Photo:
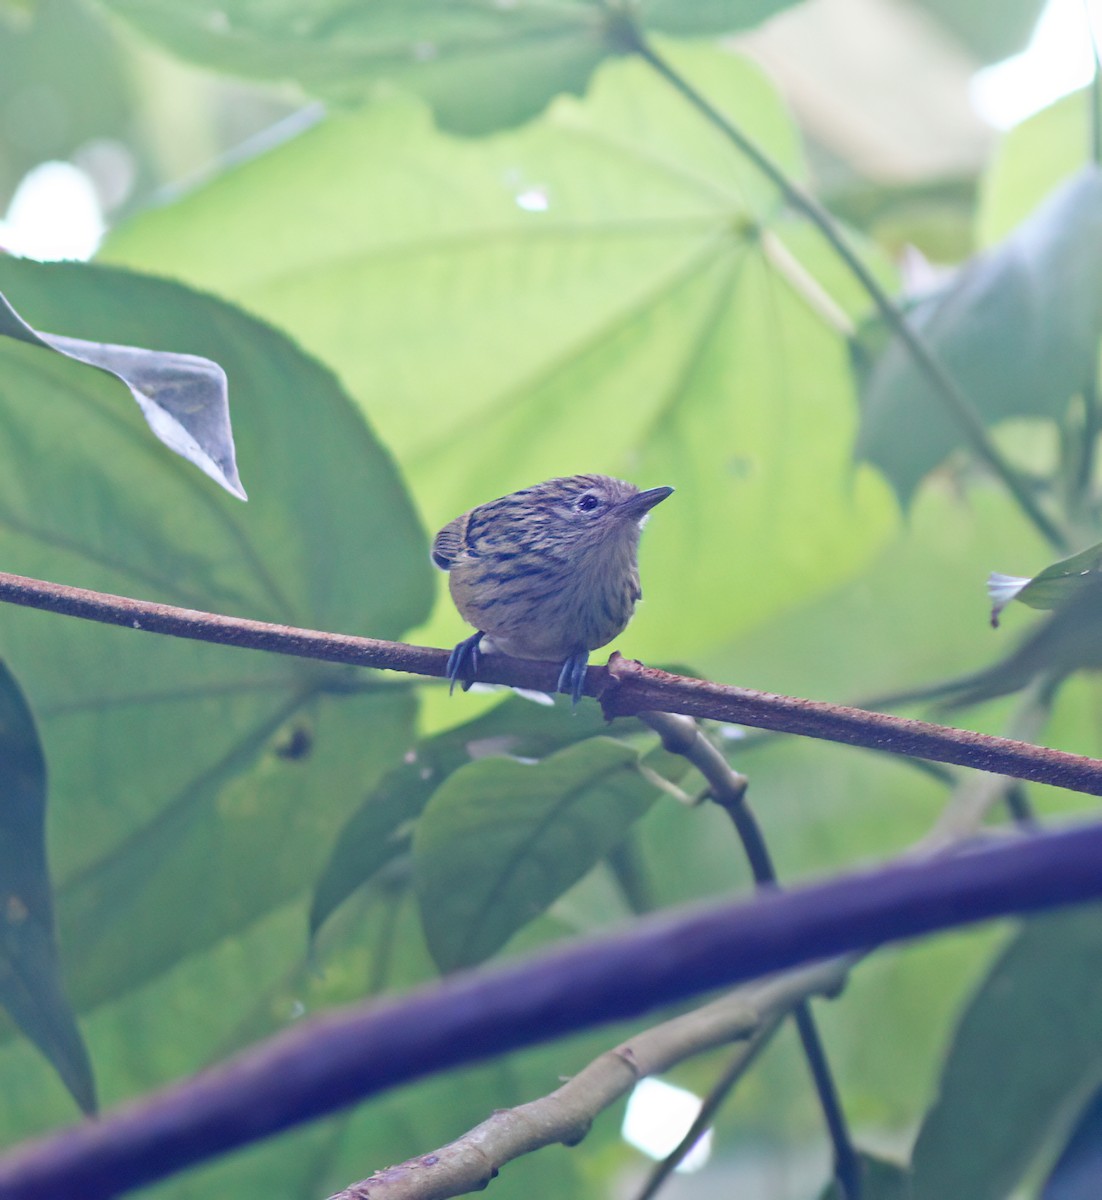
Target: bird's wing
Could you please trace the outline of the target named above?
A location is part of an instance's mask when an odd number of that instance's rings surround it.
[[[466,547],[466,536],[469,514],[463,514],[450,522],[437,533],[432,546],[431,557],[434,564],[444,571],[450,570],[456,560]]]

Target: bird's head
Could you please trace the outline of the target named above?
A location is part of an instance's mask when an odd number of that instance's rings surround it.
[[[671,487],[658,487],[643,491],[631,483],[607,476],[586,474],[554,479],[527,489],[523,493],[532,510],[544,517],[548,532],[580,547],[597,547],[611,542],[628,541],[633,543],[652,508],[672,494]]]

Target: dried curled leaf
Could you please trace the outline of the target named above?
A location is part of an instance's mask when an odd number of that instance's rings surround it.
[[[22,318],[0,292],[0,335],[52,351],[110,374],[126,385],[154,434],[167,447],[196,466],[226,490],[243,500],[247,498],[237,471],[228,401],[227,375],[217,363],[195,355],[92,342],[37,331]]]

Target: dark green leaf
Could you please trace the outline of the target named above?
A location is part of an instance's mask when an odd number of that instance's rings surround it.
[[[331,374],[274,330],[226,304],[165,281],[84,265],[48,266],[0,258],[0,282],[37,326],[70,329],[89,340],[154,345],[168,341],[224,363],[233,379],[239,456],[254,485],[251,503],[240,505],[148,437],[136,408],[112,404],[113,381],[56,355],[0,338],[0,554],[6,567],[30,576],[291,625],[394,637],[426,616],[432,592],[426,541],[395,468]],[[80,1010],[124,993],[302,895],[320,871],[337,829],[413,735],[411,695],[397,682],[313,662],[161,637],[2,606],[0,642],[36,702],[58,816],[51,851],[71,996]],[[289,963],[302,949],[290,938],[285,951]]]
[[[909,318],[960,385],[982,420],[989,425],[1012,416],[1057,417],[1089,378],[1102,332],[1102,275],[1094,268],[1102,253],[1102,170],[1089,166],[1057,191],[1002,244],[970,262],[945,291],[915,306]],[[857,452],[883,470],[902,500],[907,503],[922,477],[965,441],[960,428],[900,340],[893,337],[881,353],[876,347],[883,330],[877,326],[863,335],[873,350],[857,357],[863,414]]]
[[[1047,1179],[1040,1194],[1040,1200],[1097,1200],[1102,1180],[1102,1091],[1096,1091],[1083,1109],[1070,1138]]]
[[[530,0],[478,5],[456,4],[450,0],[337,0],[322,7],[299,6],[293,14],[264,0],[107,0],[108,8],[180,55],[211,67],[256,78],[293,79],[308,91],[337,102],[357,102],[394,86],[420,93],[432,104],[441,127],[465,133],[485,133],[535,117],[559,92],[583,92],[593,71],[603,59],[624,51],[616,26],[623,17],[602,0],[574,0],[554,6]],[[725,33],[749,26],[792,4],[793,0],[651,0],[639,6],[639,19],[653,29],[692,34]]]
[[[442,971],[478,963],[498,950],[515,932],[537,916],[621,841],[632,824],[646,813],[658,793],[655,785],[640,772],[638,751],[609,738],[594,738],[535,764],[497,757],[469,764],[450,776],[432,797],[416,829],[413,842],[415,880],[428,947]]]
[[[434,792],[455,770],[470,762],[496,754],[536,759],[609,728],[596,704],[583,703],[575,712],[564,698],[547,707],[513,695],[489,712],[428,739],[409,751],[401,765],[390,771],[344,826],[315,890],[310,917],[311,936],[348,896],[396,856],[408,852],[413,825]],[[636,721],[618,721],[615,732],[636,731],[639,727]]]
[[[0,335],[55,352],[108,373],[125,384],[154,434],[170,449],[190,461],[237,498],[246,499],[237,470],[230,420],[226,374],[217,363],[199,356],[120,345],[100,344],[38,331],[26,323],[0,293]]]
[[[0,1002],[20,1028],[48,1058],[83,1111],[91,1114],[96,1108],[95,1088],[90,1059],[62,985],[45,843],[46,765],[33,717],[15,680],[0,662]]]
[[[1026,924],[1000,957],[964,1013],[954,1037],[940,1082],[940,1095],[922,1125],[913,1154],[914,1200],[944,1200],[948,1197],[967,1197],[971,1200],[1005,1200],[1052,1135],[1066,1126],[1068,1105],[1077,1104],[1102,1073],[1102,912],[1095,906],[1035,919]]]

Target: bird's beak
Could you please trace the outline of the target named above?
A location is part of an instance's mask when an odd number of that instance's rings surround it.
[[[640,520],[655,506],[670,496],[675,490],[671,487],[665,486],[642,491],[617,505],[620,514],[627,518]]]

